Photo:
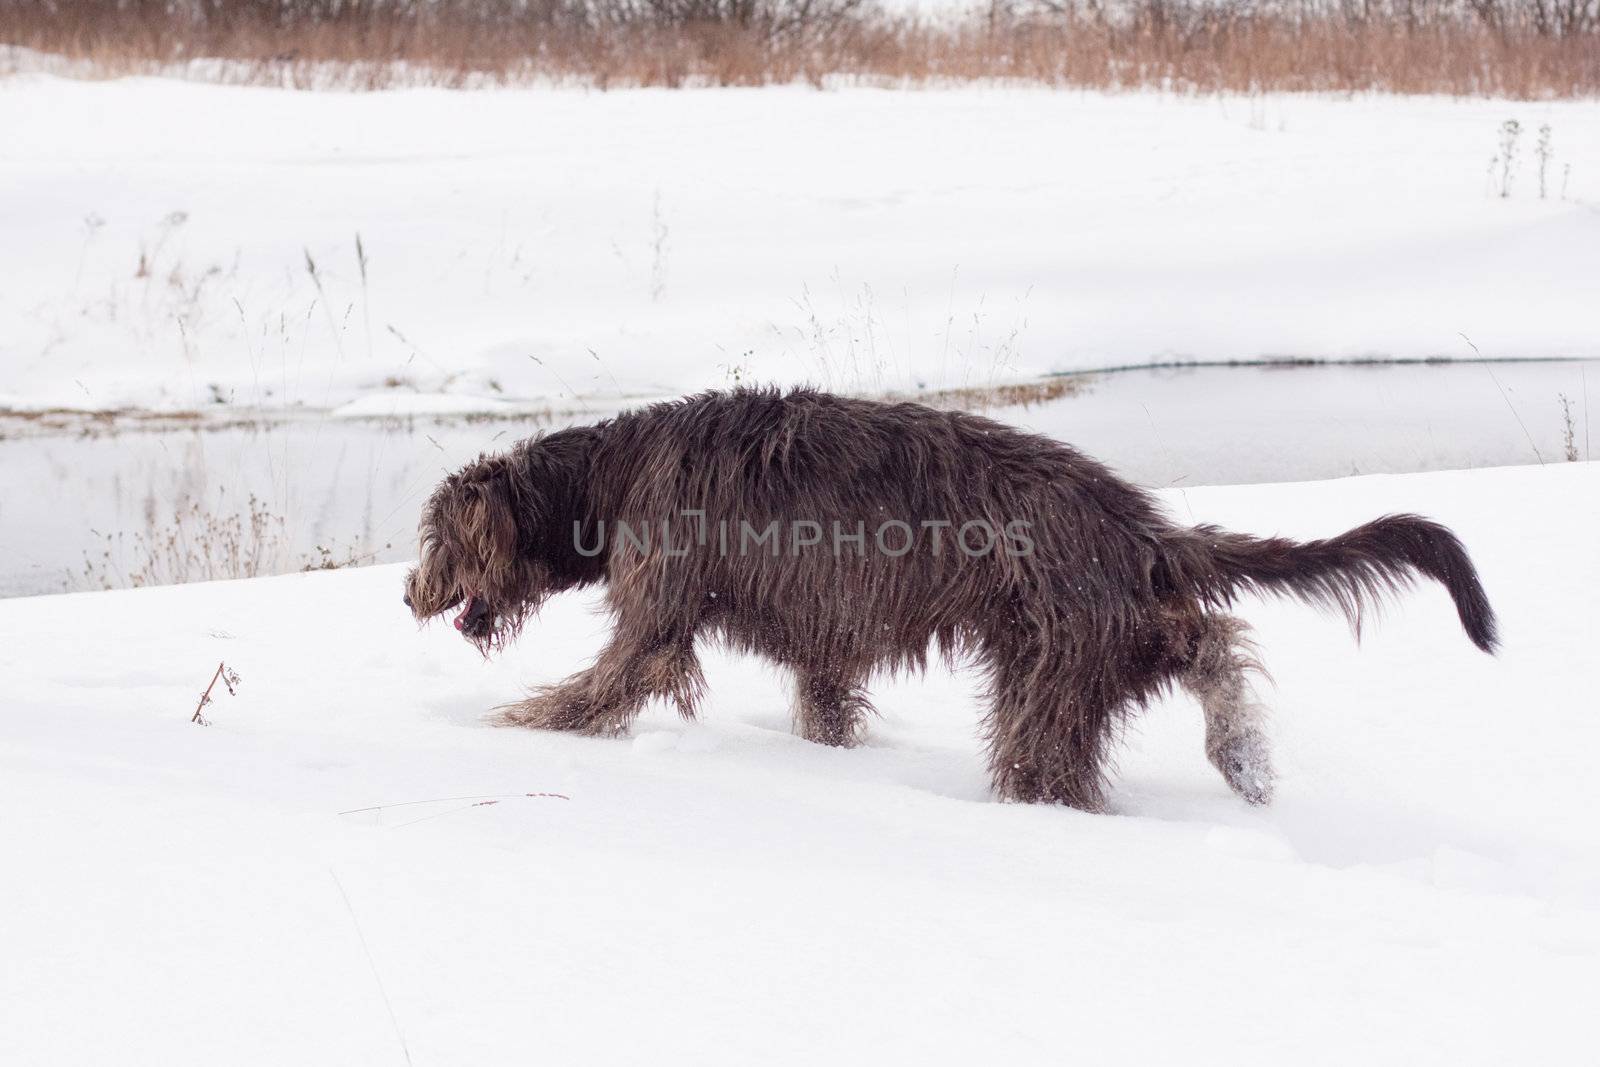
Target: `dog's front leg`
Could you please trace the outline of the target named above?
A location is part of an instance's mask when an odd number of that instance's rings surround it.
[[[595,736],[617,736],[625,733],[645,703],[654,696],[670,699],[686,719],[693,719],[704,681],[691,638],[655,638],[645,643],[613,638],[590,667],[559,683],[537,689],[524,701],[498,709],[500,724],[577,732]]]

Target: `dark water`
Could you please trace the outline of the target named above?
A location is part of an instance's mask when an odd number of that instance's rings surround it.
[[[91,436],[21,434],[0,441],[0,595],[13,596],[134,582],[293,570],[325,559],[387,562],[411,558],[418,507],[439,477],[481,451],[500,448],[549,424],[457,421],[378,424],[324,420],[211,430],[184,429]],[[1600,395],[1600,363],[1530,363],[1143,370],[1095,376],[1079,394],[1029,408],[994,408],[990,416],[1058,436],[1111,463],[1128,478],[1152,486],[1261,482],[1563,461],[1565,424],[1560,397],[1569,397],[1575,446],[1586,455],[1589,423],[1586,385]],[[239,526],[207,529],[203,515],[238,517]],[[251,531],[252,496],[259,528]]]

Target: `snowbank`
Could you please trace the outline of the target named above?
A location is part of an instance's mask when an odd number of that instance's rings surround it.
[[[1591,537],[1600,522],[1600,466],[1562,466],[1168,492],[1176,514],[1262,533],[1325,535],[1387,510],[1421,510],[1455,526],[1475,555],[1504,624],[1505,652],[1493,660],[1471,649],[1438,589],[1421,589],[1355,645],[1340,624],[1292,604],[1249,605],[1270,669],[1281,799],[1264,812],[1242,806],[1203,760],[1199,711],[1179,699],[1152,709],[1128,738],[1110,817],[990,802],[976,737],[972,678],[938,675],[877,690],[883,715],[862,750],[826,751],[789,735],[783,682],[753,662],[708,656],[712,698],[699,724],[650,710],[629,739],[605,741],[483,727],[485,708],[575,669],[604,633],[589,600],[560,598],[505,659],[485,666],[446,626],[418,633],[401,607],[399,566],[213,585],[0,601],[0,829],[5,1063],[402,1062],[396,1024],[415,1063],[1058,1063],[1066,1057],[1197,1063],[1572,1060],[1585,1045],[1600,938],[1600,835],[1592,815],[1597,659],[1587,619],[1600,572]],[[218,659],[244,676],[237,698],[219,697],[208,729],[186,721]],[[558,791],[571,799],[441,800]]]
[[[84,83],[28,74],[1,80],[0,395],[79,408],[291,405],[320,410],[395,389],[586,408],[618,396],[672,395],[735,380],[798,381],[867,392],[974,385],[1058,370],[1174,358],[1527,356],[1600,355],[1592,311],[1600,266],[1600,103],[1272,96],[1198,99],[980,87],[946,91],[839,90],[298,92],[139,79]],[[1523,125],[1508,199],[1487,170],[1509,118]],[[1540,200],[1534,146],[1540,124],[1551,125],[1553,150]]]
[[[529,410],[522,406],[494,398],[436,393],[399,393],[385,392],[361,397],[343,404],[329,413],[332,418],[366,419],[429,418],[465,414],[481,414],[497,417],[509,417]]]

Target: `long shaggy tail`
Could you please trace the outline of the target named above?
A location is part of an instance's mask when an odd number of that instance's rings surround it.
[[[1418,515],[1388,515],[1334,537],[1302,543],[1280,538],[1257,538],[1202,525],[1182,535],[1174,563],[1203,599],[1215,603],[1229,603],[1239,589],[1294,597],[1343,613],[1359,636],[1363,612],[1391,595],[1411,588],[1418,574],[1440,582],[1451,596],[1466,634],[1483,651],[1493,653],[1498,643],[1496,617],[1465,547],[1448,528]]]

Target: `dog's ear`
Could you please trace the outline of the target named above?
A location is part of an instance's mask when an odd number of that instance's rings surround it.
[[[466,495],[462,526],[473,549],[488,571],[498,570],[511,566],[519,550],[519,531],[516,500],[511,478],[502,463],[487,466],[463,486]]]

